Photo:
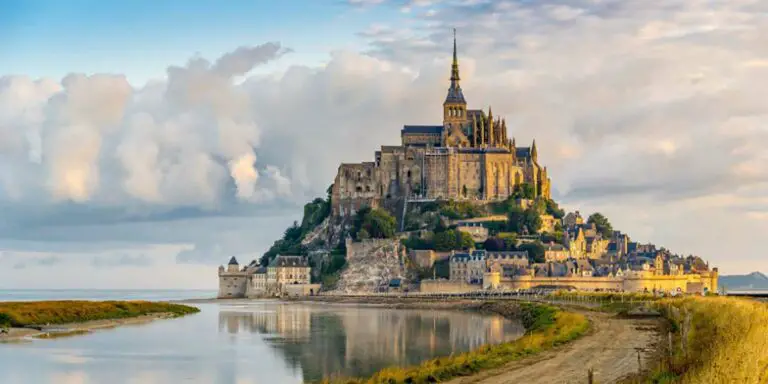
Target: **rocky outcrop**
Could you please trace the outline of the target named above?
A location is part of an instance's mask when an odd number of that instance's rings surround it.
[[[407,256],[405,248],[398,239],[372,239],[359,242],[354,242],[347,240],[346,246],[347,252],[346,257],[347,263],[333,292],[346,294],[359,293],[372,293],[388,286],[393,279],[400,279],[403,287],[407,286],[407,271],[404,263]]]
[[[341,218],[328,216],[320,224],[311,231],[307,233],[301,242],[302,245],[308,248],[310,252],[315,251],[329,251],[341,245],[342,244],[349,225],[348,220]]]

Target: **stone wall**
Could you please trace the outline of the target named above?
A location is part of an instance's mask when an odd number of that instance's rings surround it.
[[[436,255],[434,250],[410,250],[410,255],[411,259],[415,264],[421,268],[431,268],[436,260]]]
[[[420,283],[420,287],[419,291],[425,293],[462,293],[480,290],[482,287],[478,284],[470,284],[464,281],[436,280],[422,280]]]
[[[332,189],[332,213],[336,216],[344,216],[351,215],[365,205],[375,207],[381,195],[382,187],[378,181],[379,177],[374,163],[370,162],[365,163],[345,164],[341,164],[338,170]]]
[[[656,291],[672,292],[676,291],[688,293],[689,288],[695,289],[697,283],[711,291],[717,291],[717,286],[710,274],[688,274],[686,275],[656,275],[609,277],[545,277],[517,276],[500,280],[498,286],[507,289],[530,289],[542,286],[550,286],[573,287],[578,290],[589,291],[602,290],[631,292]]]
[[[248,274],[245,272],[219,272],[219,290],[217,296],[219,298],[240,298],[245,297],[248,283]]]
[[[287,296],[291,297],[312,296],[318,293],[321,287],[320,284],[289,284],[284,286],[283,293]]]

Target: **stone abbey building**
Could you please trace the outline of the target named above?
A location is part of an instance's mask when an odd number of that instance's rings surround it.
[[[503,200],[513,193],[515,187],[523,183],[528,183],[534,187],[537,196],[550,197],[550,180],[547,175],[547,169],[539,164],[535,139],[530,147],[517,147],[514,138],[509,138],[505,120],[493,116],[491,108],[486,112],[479,109],[469,109],[461,88],[455,36],[449,89],[443,105],[443,123],[439,125],[405,125],[401,131],[401,146],[383,146],[377,151],[373,162],[353,163],[343,163],[339,167],[332,190],[332,211],[334,215],[345,216],[353,213],[364,205],[375,207],[405,200],[440,200],[445,199],[487,201]]]

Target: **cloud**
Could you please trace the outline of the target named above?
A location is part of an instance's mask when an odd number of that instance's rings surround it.
[[[53,255],[40,254],[40,253],[29,255],[24,255],[17,252],[9,251],[0,251],[0,265],[4,264],[11,265],[13,269],[24,269],[28,267],[47,267],[59,264],[63,261],[60,257]]]
[[[299,219],[301,203],[326,192],[340,162],[370,161],[380,145],[398,144],[402,124],[439,124],[450,68],[452,28],[457,27],[462,84],[470,107],[488,109],[505,118],[519,146],[537,139],[540,157],[553,179],[555,196],[569,208],[607,213],[615,225],[640,240],[657,242],[680,252],[696,252],[728,267],[731,255],[742,255],[737,268],[768,267],[753,256],[762,246],[752,234],[765,231],[768,131],[764,124],[768,115],[768,58],[766,4],[744,0],[713,1],[673,0],[653,5],[643,0],[602,1],[574,0],[541,2],[498,1],[394,2],[386,4],[412,9],[399,20],[380,21],[357,35],[368,43],[364,52],[333,51],[323,67],[292,66],[280,74],[249,75],[253,67],[278,59],[289,51],[276,43],[237,49],[217,59],[192,58],[183,66],[169,66],[166,80],[135,88],[119,75],[72,75],[61,81],[6,76],[0,83],[0,207],[9,209],[0,222],[6,238],[120,242],[185,244],[172,252],[177,263],[221,263],[227,256],[260,254],[292,219]],[[248,218],[268,214],[281,218],[249,222]],[[385,2],[349,1],[357,5]]]
[[[152,260],[147,255],[141,254],[136,255],[122,254],[123,255],[109,256],[97,256],[92,258],[91,263],[94,267],[101,268],[108,268],[128,266],[139,267],[146,267],[153,264]]]
[[[260,130],[250,112],[249,96],[234,82],[256,66],[276,59],[288,52],[275,42],[253,47],[242,47],[224,55],[213,63],[201,58],[193,58],[184,66],[169,66],[167,82],[133,88],[122,75],[68,75],[56,86],[49,81],[35,81],[22,77],[5,77],[0,85],[0,118],[4,145],[0,152],[4,165],[0,170],[4,197],[14,202],[52,204],[71,202],[96,206],[215,206],[228,198],[244,200],[255,198],[260,194],[286,195],[286,187],[279,193],[259,190],[258,177],[262,172],[266,181],[285,182],[281,174],[268,164],[256,165],[255,149],[260,145]],[[25,193],[39,189],[47,192]]]

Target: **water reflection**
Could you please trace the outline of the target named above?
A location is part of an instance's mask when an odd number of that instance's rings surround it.
[[[89,383],[131,384],[202,383],[298,384],[305,380],[315,380],[330,374],[365,375],[392,364],[411,365],[431,357],[467,350],[482,344],[517,338],[522,332],[520,325],[498,317],[466,312],[395,310],[383,308],[313,304],[281,303],[274,301],[253,301],[235,305],[213,303],[200,305],[201,313],[178,318],[96,331],[87,335],[0,345],[0,384]]]
[[[524,331],[521,325],[498,316],[489,316],[466,312],[419,310],[395,310],[375,307],[307,304],[273,303],[250,305],[222,306],[219,313],[219,331],[231,334],[254,333],[261,335],[266,343],[282,354],[286,362],[302,372],[304,380],[315,380],[331,375],[365,376],[390,365],[412,365],[433,357],[469,350],[484,344],[512,340],[519,337]]]

